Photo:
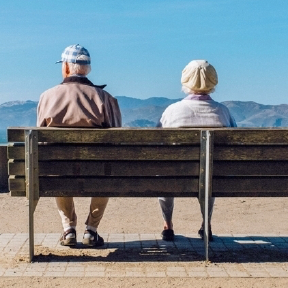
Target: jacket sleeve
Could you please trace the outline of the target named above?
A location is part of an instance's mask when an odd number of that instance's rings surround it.
[[[112,96],[107,92],[103,90],[103,95],[102,99],[104,104],[105,110],[105,120],[107,123],[109,128],[110,127],[121,127],[122,125],[122,118],[120,110],[117,99]]]
[[[45,127],[46,125],[46,121],[44,116],[43,105],[43,94],[42,96],[41,94],[40,99],[38,103],[37,110],[37,127]]]

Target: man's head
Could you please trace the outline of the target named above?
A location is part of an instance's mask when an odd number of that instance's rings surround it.
[[[218,84],[218,78],[217,73],[214,67],[205,60],[193,60],[183,69],[182,74],[181,81],[182,85],[182,89],[185,93],[206,94],[210,93],[214,91],[214,87]]]
[[[65,78],[72,75],[81,75],[85,76],[88,75],[91,70],[91,59],[88,50],[78,44],[74,45],[73,45],[66,47],[61,56],[61,60],[56,62],[57,63],[62,63],[62,72],[63,78]]]

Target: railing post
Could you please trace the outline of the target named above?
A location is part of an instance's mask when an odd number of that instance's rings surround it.
[[[200,168],[199,191],[199,201],[203,218],[204,224],[204,235],[205,255],[206,261],[209,261],[209,207],[211,206],[212,188],[212,182],[213,160],[213,145],[214,135],[213,131],[205,130],[201,130],[200,149]]]
[[[36,208],[39,198],[39,188],[38,165],[38,132],[33,130],[25,130],[25,170],[26,192],[26,196],[29,201],[29,261],[32,262],[34,255],[34,212]]]

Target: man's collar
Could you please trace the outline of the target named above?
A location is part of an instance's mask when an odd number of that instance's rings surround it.
[[[98,88],[103,89],[108,85],[95,85],[86,77],[70,76],[71,77],[66,77],[61,84],[66,84],[77,83],[85,85],[92,86]]]

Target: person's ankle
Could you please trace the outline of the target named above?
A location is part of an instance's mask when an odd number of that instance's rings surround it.
[[[208,223],[208,229],[211,230],[211,223]],[[204,223],[203,221],[201,226],[204,230]]]
[[[172,222],[168,223],[170,222],[164,222],[164,230],[173,230],[173,223]]]
[[[98,231],[96,230],[98,229],[92,226],[87,225],[86,228],[86,230],[89,230],[94,232]]]

